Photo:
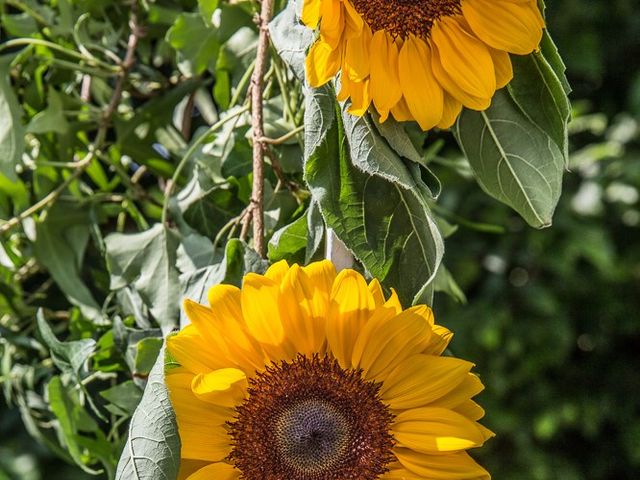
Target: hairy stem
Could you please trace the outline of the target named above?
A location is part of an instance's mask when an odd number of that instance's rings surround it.
[[[263,121],[263,100],[264,78],[268,55],[269,37],[268,26],[273,14],[273,0],[262,0],[261,11],[258,21],[259,35],[255,68],[252,76],[251,87],[252,122],[253,152],[253,180],[251,204],[251,215],[246,217],[247,221],[253,221],[253,237],[255,250],[260,256],[265,257],[264,222],[264,158],[266,151],[266,146],[263,141],[264,134]]]

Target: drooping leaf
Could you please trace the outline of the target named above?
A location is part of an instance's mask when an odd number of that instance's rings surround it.
[[[116,472],[115,480],[155,480],[160,478],[168,480],[175,480],[178,474],[180,459],[180,442],[175,414],[172,408],[164,378],[164,348],[160,354],[151,372],[142,398],[132,417],[128,431],[128,436]]]
[[[114,233],[105,238],[107,253],[106,259],[111,276],[111,288],[115,290],[130,285],[139,293],[145,304],[164,332],[168,333],[177,324],[180,295],[178,272],[176,266],[176,253],[179,243],[179,238],[175,232],[161,224],[156,224],[150,229],[144,232],[133,234],[124,234]]]
[[[79,378],[85,370],[87,360],[94,350],[96,344],[93,339],[85,339],[63,342],[58,340],[45,319],[42,309],[38,309],[37,318],[38,330],[43,340],[51,352],[52,358],[58,368],[63,372],[70,373]]]
[[[568,123],[571,113],[571,108],[562,83],[551,66],[540,51],[526,56],[513,56],[512,61],[514,72],[514,77],[508,87],[512,97],[523,113],[535,124],[551,137],[563,153],[566,164],[568,160]]]
[[[388,286],[396,289],[404,305],[409,305],[416,301],[431,303],[432,282],[443,254],[443,241],[419,188],[409,189],[378,176],[365,173],[353,165],[350,154],[360,150],[351,148],[343,141],[342,119],[334,109],[334,118],[328,131],[323,133],[323,138],[310,142],[306,150],[305,178],[310,187],[313,197],[318,203],[327,224],[363,264],[369,272]],[[317,104],[321,107],[310,111],[328,112],[332,103],[335,109],[335,102],[325,91],[311,92],[308,104]],[[318,120],[307,116],[306,126]]]
[[[483,112],[464,110],[456,125],[456,138],[475,173],[477,180],[482,188],[490,195],[513,208],[531,225],[539,228],[549,226],[561,192],[564,159],[561,150],[551,138],[527,118],[513,101],[508,93],[504,89],[497,92],[489,109]]]
[[[416,188],[416,183],[403,161],[396,151],[391,148],[385,139],[380,134],[372,118],[366,115],[360,117],[352,115],[346,112],[350,102],[345,102],[342,106],[342,119],[345,134],[350,150],[349,154],[354,165],[367,174],[379,176],[406,189]]]
[[[80,275],[80,269],[89,237],[89,212],[75,204],[67,202],[58,202],[48,213],[45,220],[36,224],[36,239],[34,245],[34,252],[38,262],[46,268],[70,302],[79,307],[84,316],[99,323],[104,318],[99,305],[83,281]]]
[[[22,110],[11,85],[8,74],[11,57],[5,56],[0,58],[0,120],[0,163],[0,173],[12,181],[17,181],[15,169],[19,162],[24,150],[24,130],[20,119]]]

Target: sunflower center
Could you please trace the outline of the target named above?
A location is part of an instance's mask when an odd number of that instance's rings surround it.
[[[460,12],[461,0],[350,0],[355,9],[363,18],[374,32],[384,29],[394,37],[406,38],[410,34],[423,38],[428,37],[434,22],[442,17],[454,15]]]
[[[389,431],[393,416],[379,398],[379,384],[364,381],[359,371],[342,369],[335,360],[328,358],[299,356],[293,361],[271,366],[250,380],[248,398],[238,407],[236,420],[229,425],[233,446],[230,459],[247,480],[346,480],[350,479],[373,480],[383,474],[392,458],[393,439]]]

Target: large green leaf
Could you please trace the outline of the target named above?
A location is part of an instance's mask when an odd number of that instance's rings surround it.
[[[0,173],[13,181],[17,179],[15,169],[20,160],[24,150],[24,130],[20,120],[21,114],[21,109],[15,94],[10,83],[8,74],[9,70],[10,57],[0,57],[0,120],[0,163]]]
[[[101,321],[103,317],[100,306],[96,301],[80,275],[80,267],[83,261],[84,254],[89,238],[89,212],[76,204],[68,202],[58,202],[49,211],[44,221],[36,223],[36,239],[34,245],[34,253],[40,264],[47,268],[52,277],[70,302],[79,307],[84,316],[95,321]]]
[[[129,427],[128,436],[116,472],[116,480],[152,480],[161,479],[173,480],[177,478],[180,462],[180,439],[177,432],[177,424],[175,414],[172,408],[164,378],[164,348],[160,353],[155,365],[151,372],[142,398],[132,417]]]
[[[419,188],[407,189],[380,176],[367,174],[354,166],[350,155],[361,150],[351,148],[345,141],[341,115],[334,100],[325,91],[310,91],[307,105],[317,105],[318,109],[308,109],[305,125],[316,123],[313,111],[327,112],[334,108],[334,118],[328,131],[323,131],[323,138],[310,143],[306,150],[305,178],[322,212],[327,224],[364,265],[370,273],[381,280],[386,286],[396,288],[403,304],[408,305],[417,301],[430,303],[432,288],[431,284],[443,254],[443,241]]]
[[[475,174],[480,186],[490,195],[515,209],[530,225],[538,228],[549,226],[561,192],[564,159],[561,150],[548,135],[529,120],[511,98],[507,91],[503,89],[497,92],[489,109],[483,112],[464,110],[456,125],[456,137]]]
[[[142,233],[130,234],[113,233],[105,239],[106,247],[106,257],[111,276],[111,288],[115,290],[130,285],[137,291],[164,332],[167,333],[177,325],[180,296],[178,273],[176,266],[176,253],[179,243],[179,239],[176,233],[161,224],[156,224],[150,229]]]
[[[565,159],[565,164],[568,163],[568,123],[571,113],[571,108],[561,80],[541,52],[535,52],[526,56],[513,56],[512,60],[514,71],[514,77],[508,88],[512,97],[525,115],[535,124],[551,137],[562,152]]]

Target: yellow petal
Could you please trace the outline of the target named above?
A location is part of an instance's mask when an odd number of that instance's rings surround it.
[[[364,25],[361,34],[355,37],[351,37],[346,40],[344,60],[342,68],[343,76],[348,76],[350,80],[361,81],[368,77],[370,70],[370,57],[369,49],[371,42],[372,34],[368,26]]]
[[[205,460],[216,462],[223,460],[228,456],[231,450],[231,444],[230,439],[224,426],[217,426],[201,424],[195,424],[179,422],[178,427],[181,444],[181,458]]]
[[[229,352],[228,363],[239,367],[248,373],[264,364],[265,355],[257,341],[250,336],[242,314],[240,289],[231,285],[220,284],[209,289],[208,298],[213,316],[211,327],[211,335],[225,341]]]
[[[190,476],[189,476],[187,480],[236,480],[240,478],[240,472],[230,465],[225,463],[213,463],[199,470]]]
[[[363,375],[368,379],[382,380],[389,371],[394,368],[405,359],[422,351],[428,343],[431,333],[431,327],[426,318],[427,306],[415,306],[389,319],[385,317],[373,318],[367,328],[363,330],[357,341],[357,347],[354,352],[362,352],[357,366],[363,369]]]
[[[358,82],[347,80],[351,83],[350,90],[351,104],[348,109],[348,113],[357,116],[363,116],[368,110],[372,100],[370,94],[370,82],[368,78],[360,82]]]
[[[329,302],[329,293],[327,289],[315,284],[305,271],[297,265],[293,265],[283,280],[281,288],[281,297],[283,316],[285,323],[286,334],[297,352],[309,356],[315,353],[319,353],[325,341],[325,328],[326,318]]]
[[[320,26],[320,31],[322,39],[328,43],[333,48],[337,48],[341,41],[345,22],[343,11],[343,2],[340,0],[323,0],[321,11],[322,20]]]
[[[405,98],[403,96],[390,111],[396,121],[401,122],[409,121],[413,121],[414,117],[409,109]]]
[[[403,448],[396,448],[394,452],[400,463],[410,471],[422,478],[427,478],[436,480],[488,480],[490,477],[487,471],[479,465],[465,452],[460,452],[445,454],[430,455]]]
[[[314,29],[317,27],[320,20],[321,10],[323,0],[303,0],[303,4],[301,17],[301,21],[309,28]]]
[[[405,41],[399,55],[399,75],[402,92],[411,113],[424,131],[431,129],[439,123],[443,114],[443,90],[435,77],[431,66],[432,58],[431,48],[422,40],[410,35]]]
[[[346,34],[348,38],[355,37],[359,36],[362,32],[365,27],[370,30],[367,24],[363,20],[361,16],[357,12],[353,6],[350,1],[344,1],[343,4],[344,8],[345,20],[345,28]]]
[[[485,43],[496,49],[523,55],[530,53],[538,47],[542,38],[544,23],[536,2],[532,1],[524,2],[518,2],[503,0],[464,0],[461,5],[464,16],[474,33]]]
[[[380,115],[380,121],[384,122],[387,118],[390,111],[393,107],[400,99],[402,95],[399,78],[398,69],[398,49],[394,39],[383,30],[379,30],[373,34],[370,51],[375,52],[370,59],[370,93],[376,108]]]
[[[481,111],[487,109],[491,103],[491,97],[483,98],[472,95],[463,90],[457,83],[445,70],[441,61],[441,55],[437,48],[432,44],[432,66],[434,74],[438,81],[445,91],[449,93],[452,97],[463,105],[471,109]]]
[[[446,349],[450,342],[453,337],[453,333],[444,327],[432,324],[432,335],[427,346],[421,353],[431,355],[441,355]]]
[[[392,430],[394,436],[399,446],[403,446],[422,453],[452,452],[476,447],[484,444],[485,438],[478,424],[457,413],[447,409],[428,407],[423,407],[404,411],[397,415]]]
[[[482,391],[484,387],[477,375],[469,373],[461,383],[449,393],[433,401],[431,405],[446,408],[456,408]]]
[[[482,407],[472,400],[468,400],[455,407],[453,410],[470,419],[475,421],[479,420],[484,417],[485,413],[484,409]]]
[[[167,347],[170,353],[180,364],[193,373],[205,373],[228,365],[222,353],[213,351],[210,344],[209,345],[194,325],[188,325],[179,334],[168,337],[167,342]]]
[[[368,287],[373,297],[375,306],[378,307],[384,305],[385,302],[384,295],[381,284],[378,280],[374,278],[369,284]]]
[[[198,374],[193,378],[191,386],[192,390],[196,397],[201,400],[221,406],[228,407],[234,407],[241,403],[245,398],[248,384],[246,375],[242,370],[231,368],[226,368],[203,374]]]
[[[451,391],[463,381],[473,365],[472,363],[452,357],[439,357],[419,354],[407,358],[391,371],[384,381],[380,391],[381,397],[392,409],[406,409],[424,406],[445,395]]]
[[[307,79],[310,85],[315,88],[319,87],[325,84],[335,76],[339,69],[341,64],[341,49],[337,48],[335,49],[321,37],[313,44],[308,53],[306,59],[306,69]]]
[[[284,328],[280,317],[279,302],[279,285],[271,279],[250,272],[244,277],[241,298],[242,313],[250,333],[260,342],[269,345],[278,346],[283,343],[285,336]]]
[[[454,17],[443,17],[433,25],[431,34],[432,41],[439,51],[442,66],[459,88],[471,95],[482,98],[492,98],[496,88],[496,79],[492,58],[485,44],[466,31],[458,20]]]
[[[447,92],[444,92],[443,116],[437,126],[441,129],[447,129],[451,127],[455,122],[460,114],[462,110],[462,103],[456,99]]]
[[[271,265],[267,270],[264,275],[266,277],[271,279],[277,283],[281,283],[286,274],[290,268],[286,260],[281,260]]]
[[[352,269],[345,269],[340,272],[334,282],[331,294],[327,320],[327,335],[328,345],[330,350],[343,368],[351,368],[351,356],[354,344],[362,327],[369,318],[375,307],[375,302],[362,275]]]
[[[195,375],[188,373],[172,373],[177,370],[173,369],[166,373],[165,379],[170,395],[170,399],[177,417],[179,424],[184,423],[199,423],[207,425],[223,425],[233,418],[234,413],[233,409],[225,407],[213,405],[199,400],[192,391],[191,385]]]
[[[503,88],[505,86],[513,79],[513,70],[511,61],[508,53],[504,51],[491,48],[489,50],[493,60],[496,73],[496,83],[497,89]]]

